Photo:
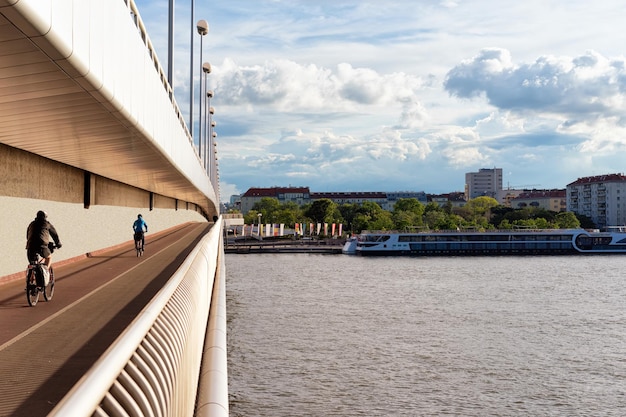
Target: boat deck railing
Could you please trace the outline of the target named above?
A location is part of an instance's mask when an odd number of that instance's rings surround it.
[[[527,233],[553,233],[576,232],[587,231],[584,229],[579,228],[575,229],[544,229],[532,228],[500,229],[489,229],[463,228],[457,229],[442,229],[438,230],[432,229],[415,231],[399,230],[363,230],[359,235],[388,234],[439,234],[462,233],[480,234],[487,233],[509,233],[507,234],[516,233],[520,234]]]

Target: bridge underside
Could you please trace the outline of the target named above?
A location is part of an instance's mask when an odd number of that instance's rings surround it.
[[[57,201],[67,203],[82,204],[86,209],[93,205],[141,208],[151,210],[155,208],[176,210],[180,209],[196,211],[206,216],[202,208],[195,204],[165,196],[119,182],[73,167],[56,162],[25,151],[0,144],[0,176],[3,180],[0,184],[0,195],[5,196],[31,199]]]
[[[71,73],[72,68],[49,44],[48,39],[36,34],[36,29],[18,16],[5,0],[0,0],[0,143],[61,163],[51,170],[59,174],[52,179],[73,188],[80,182],[79,193],[81,200],[92,204],[98,204],[88,196],[91,175],[127,185],[128,198],[132,199],[130,189],[137,189],[172,199],[195,204],[210,218],[218,213],[217,204],[200,191],[172,160],[170,156],[179,149],[162,149],[105,98],[83,78]],[[31,192],[30,197],[66,201],[62,198],[50,198],[40,191],[49,190],[46,184],[36,183],[45,177],[44,172],[27,163],[33,159],[22,154],[17,162],[7,166],[2,156],[13,155],[8,147],[1,147],[0,157],[3,161],[3,178],[7,178],[12,168],[24,174],[22,181],[32,180],[31,191],[16,190],[3,195],[18,195]],[[52,165],[39,161],[47,173]],[[144,98],[145,102],[137,104],[147,106],[150,98]],[[193,147],[188,142],[180,146]],[[70,167],[80,170],[73,172]]]

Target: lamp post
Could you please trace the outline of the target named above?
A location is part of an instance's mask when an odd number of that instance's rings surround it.
[[[214,94],[212,90],[207,90],[206,95],[206,110],[207,108],[205,123],[206,121],[205,134],[206,138],[205,142],[204,159],[205,163],[204,167],[207,174],[209,174],[210,170],[209,167],[211,166],[210,159],[209,160],[211,145],[212,120],[212,116],[211,109],[212,111],[211,103],[211,99]]]
[[[217,164],[218,166],[217,159],[217,143],[215,139],[217,138],[217,133],[213,130],[211,137],[212,135],[213,149],[213,156],[211,160],[212,164],[212,167],[210,177],[215,186],[216,183],[217,185]]]
[[[216,135],[215,131],[212,130],[211,129],[207,135],[210,137],[208,137],[209,149],[207,149],[210,153],[206,156],[209,160],[209,167],[208,165],[207,170],[209,173],[209,177],[211,171],[210,167],[213,166],[213,161],[214,160],[210,159],[211,144],[213,144]],[[208,116],[209,120],[212,120],[214,113],[214,109],[211,105],[208,109]]]
[[[173,89],[174,60],[173,58],[174,52],[174,43],[173,39],[174,31],[174,23],[175,19],[174,15],[175,9],[175,0],[169,0],[168,13],[168,82]]]
[[[261,221],[262,213],[258,213],[258,232],[259,238],[261,235]]]
[[[202,155],[201,151],[202,135],[202,102],[204,94],[203,89],[202,77],[200,77],[199,82],[200,87],[199,90],[199,137],[198,141],[199,155],[200,157]],[[196,25],[198,34],[200,35],[200,62],[202,63],[203,46],[203,37],[208,34],[209,28],[208,24],[206,20],[199,20]],[[204,70],[204,65],[205,64],[201,64],[201,74]],[[190,128],[193,129],[193,126]]]
[[[216,122],[213,120],[210,121],[209,140],[209,149],[207,149],[207,160],[208,160],[210,164],[207,168],[207,172],[211,172],[211,168],[213,164],[213,163],[210,162],[211,152],[212,146],[214,139],[217,135],[216,131],[215,133]],[[218,158],[217,157],[216,154],[214,159]],[[211,115],[214,113],[210,113]]]
[[[194,108],[193,104],[194,92],[193,86],[194,58],[194,35],[193,30],[190,30],[190,77],[189,84],[190,88],[189,107],[189,128],[190,134],[193,140],[193,118]],[[191,0],[191,26],[192,28],[194,23],[195,9],[195,1]]]
[[[206,170],[206,146],[207,140],[207,129],[204,129],[204,136],[203,133],[203,125],[205,125],[205,121],[207,116],[203,113],[206,113],[206,105],[205,106],[205,111],[202,113],[202,106],[200,106],[201,111],[200,118],[200,124],[199,128],[200,132],[199,147],[199,155],[203,164],[203,166]],[[204,88],[200,96],[202,102],[202,97],[206,97],[204,92],[207,87],[207,77],[211,72],[211,67],[210,63],[206,62],[202,64],[202,71],[204,74]]]

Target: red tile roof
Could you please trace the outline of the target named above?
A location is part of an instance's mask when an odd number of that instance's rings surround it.
[[[579,185],[596,183],[615,182],[626,182],[626,176],[620,173],[616,174],[610,174],[595,176],[580,178],[573,182],[567,185]]]
[[[520,193],[515,199],[521,199],[554,198],[566,198],[566,190],[564,189],[562,190],[536,190]]]
[[[243,195],[245,197],[276,197],[280,194],[296,194],[300,193],[305,194],[309,194],[310,192],[308,187],[273,187],[271,188],[251,188],[246,191]]]
[[[324,198],[333,199],[356,199],[360,198],[375,199],[387,199],[387,193],[383,192],[312,192],[311,195],[311,199],[320,199]]]

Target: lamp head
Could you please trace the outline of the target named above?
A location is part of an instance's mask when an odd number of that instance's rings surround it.
[[[203,36],[207,34],[209,30],[209,26],[206,20],[199,20],[197,24],[197,30],[200,35]]]

